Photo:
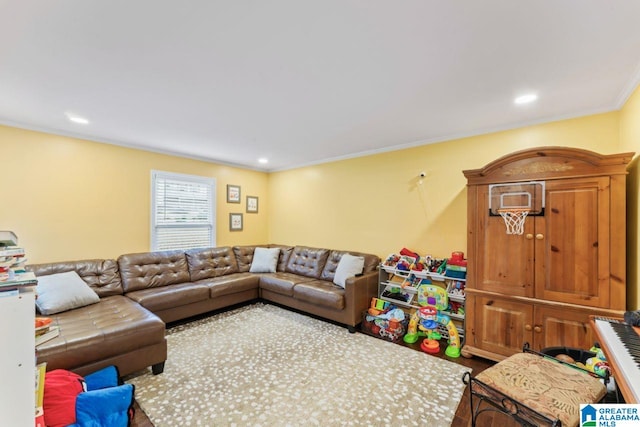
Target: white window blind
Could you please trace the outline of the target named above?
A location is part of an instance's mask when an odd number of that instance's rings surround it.
[[[215,247],[215,179],[156,171],[152,171],[152,215],[151,246],[154,251],[177,249],[185,249],[203,247]]]

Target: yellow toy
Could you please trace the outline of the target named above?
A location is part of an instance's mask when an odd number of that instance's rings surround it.
[[[436,346],[437,340],[441,337],[437,330],[438,324],[446,326],[449,337],[448,344],[449,344],[444,353],[449,357],[456,358],[460,356],[460,342],[458,333],[456,328],[450,317],[440,312],[448,307],[448,296],[446,290],[438,286],[430,284],[422,284],[417,288],[418,296],[418,302],[422,307],[414,312],[411,317],[406,335],[404,337],[404,341],[408,343],[415,343],[422,336],[427,336],[421,345],[421,349],[426,352],[435,353],[439,352],[439,344]]]

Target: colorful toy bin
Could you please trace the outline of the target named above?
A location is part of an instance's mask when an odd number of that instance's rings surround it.
[[[407,330],[408,324],[408,317],[406,317],[402,320],[390,319],[370,314],[366,310],[363,314],[363,319],[361,327],[363,333],[392,342],[397,342],[403,338]]]

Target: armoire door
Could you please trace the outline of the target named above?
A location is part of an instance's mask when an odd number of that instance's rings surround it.
[[[559,346],[582,349],[588,349],[593,346],[595,337],[589,323],[589,315],[596,314],[592,311],[568,308],[568,307],[535,306],[534,321],[533,348],[538,351],[548,347],[555,347]]]
[[[546,181],[546,204],[544,216],[534,217],[535,227],[535,297],[539,299],[595,307],[609,307],[609,221],[609,177],[593,177],[586,178]]]
[[[471,273],[475,279],[473,288],[514,296],[534,297],[534,240],[525,236],[534,234],[534,221],[530,218],[526,219],[523,235],[507,234],[504,221],[501,216],[493,216],[489,215],[488,194],[488,186],[479,186],[476,201],[477,205],[476,220],[478,225],[475,240],[475,256]]]
[[[474,298],[475,324],[475,333],[474,342],[476,347],[489,352],[506,356],[521,352],[525,342],[531,343],[533,336],[533,308],[531,304],[523,303],[508,299],[496,298],[479,295]]]

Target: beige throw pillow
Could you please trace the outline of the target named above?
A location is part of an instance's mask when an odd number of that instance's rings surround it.
[[[364,257],[360,256],[355,256],[348,254],[344,254],[341,258],[336,269],[333,283],[343,288],[345,287],[347,278],[355,276],[363,272],[364,264]]]
[[[50,315],[89,305],[99,302],[100,298],[95,292],[75,271],[67,272],[37,277],[38,283],[36,289],[36,305],[41,314],[46,315]]]
[[[255,273],[266,273],[268,272],[272,273],[276,272],[277,264],[280,252],[280,248],[265,248],[257,247],[254,251],[252,262],[249,271]]]

